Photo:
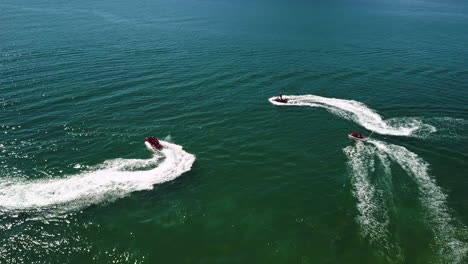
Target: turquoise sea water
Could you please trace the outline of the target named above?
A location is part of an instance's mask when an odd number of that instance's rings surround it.
[[[380,1],[234,1],[184,0],[162,1],[1,1],[0,10],[0,263],[466,263],[468,259],[468,150],[468,4],[462,0]],[[148,135],[163,139],[166,148],[161,154],[148,150],[143,141]],[[361,132],[372,137],[364,143],[346,138],[349,132]],[[281,106],[270,103],[269,98],[284,93],[290,102]]]

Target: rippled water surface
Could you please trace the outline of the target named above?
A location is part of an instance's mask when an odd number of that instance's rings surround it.
[[[0,263],[466,263],[468,259],[468,179],[468,48],[468,3],[460,0],[385,1],[347,0],[325,1],[220,1],[198,0],[151,1],[59,1],[3,0],[0,9]],[[162,152],[154,151],[143,142],[147,136],[158,136],[166,147]],[[346,137],[350,132],[362,132],[369,140],[355,141]],[[272,99],[280,93],[289,101],[281,104]]]

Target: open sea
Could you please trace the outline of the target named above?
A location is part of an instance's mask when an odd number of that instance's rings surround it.
[[[245,0],[135,0],[67,1],[0,0],[0,263],[334,263],[338,264],[369,263],[468,263],[468,1],[462,0],[334,0],[327,1]],[[144,143],[146,136],[160,137],[165,148],[156,152]],[[350,132],[363,133],[369,140],[359,141],[347,138]],[[288,103],[272,101],[281,93]]]

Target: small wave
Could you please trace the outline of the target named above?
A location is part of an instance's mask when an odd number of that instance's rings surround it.
[[[154,185],[172,180],[191,169],[195,156],[184,151],[181,146],[162,141],[165,147],[162,151],[162,155],[156,151],[151,159],[116,159],[107,161],[100,165],[92,167],[89,171],[59,179],[49,179],[29,181],[10,179],[1,179],[0,184],[0,211],[32,211],[46,209],[54,209],[64,212],[119,198],[135,191],[152,189]]]
[[[466,132],[465,132],[468,127],[468,120],[462,118],[444,117],[432,117],[426,118],[424,120],[425,123],[438,127],[438,132],[435,136],[431,136],[431,140],[449,140],[453,142],[460,140],[465,140],[467,137]]]
[[[393,118],[389,120],[384,120],[379,114],[362,103],[357,101],[323,97],[314,95],[302,95],[296,96],[292,95],[284,96],[283,97],[289,100],[287,103],[280,103],[273,100],[275,97],[269,98],[270,102],[276,105],[287,106],[300,106],[321,107],[338,116],[353,121],[369,130],[379,134],[399,136],[411,136],[420,137],[436,131],[435,127],[424,123],[417,118]]]

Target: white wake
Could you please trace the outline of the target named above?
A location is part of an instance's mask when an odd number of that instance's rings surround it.
[[[386,143],[376,140],[369,140],[368,142],[376,146],[378,150],[385,154],[402,167],[415,181],[419,189],[419,198],[425,210],[427,221],[435,236],[435,242],[437,250],[437,254],[448,263],[461,263],[465,257],[468,251],[468,247],[465,243],[458,239],[459,236],[463,236],[464,232],[456,228],[454,219],[452,219],[447,206],[446,195],[429,174],[429,165],[416,154],[410,151],[404,147]],[[466,229],[463,225],[460,229]]]
[[[417,184],[419,191],[418,196],[426,215],[426,222],[433,232],[436,253],[444,263],[460,263],[465,260],[468,249],[466,242],[466,227],[452,218],[447,207],[446,195],[428,172],[430,166],[416,154],[403,147],[382,142],[377,140],[369,139],[367,143],[357,142],[355,146],[348,146],[343,150],[348,159],[354,196],[358,199],[357,207],[359,214],[357,220],[361,227],[363,236],[369,239],[373,243],[383,247],[383,253],[390,258],[391,262],[402,261],[400,247],[396,244],[391,242],[390,213],[394,209],[390,161],[397,163]],[[402,136],[414,136],[419,137],[436,131],[435,127],[424,123],[418,118],[395,118],[384,120],[379,114],[362,103],[356,101],[322,97],[314,95],[289,95],[282,98],[289,100],[285,103],[273,101],[276,97],[268,98],[271,103],[280,106],[298,106],[321,107],[334,114],[346,119],[353,121],[369,130],[379,134]],[[376,160],[381,166],[383,174],[377,175],[376,170]],[[370,179],[372,175],[380,176],[381,184],[375,182]]]
[[[362,235],[368,238],[371,243],[381,246],[384,253],[395,261],[401,261],[399,246],[391,242],[389,229],[390,221],[389,214],[393,206],[393,194],[392,190],[390,160],[399,165],[416,183],[419,191],[418,196],[425,213],[425,221],[434,234],[434,247],[439,258],[445,263],[462,263],[468,251],[465,241],[466,228],[461,223],[457,223],[450,215],[445,194],[428,172],[429,165],[416,154],[403,147],[371,139],[366,143],[358,142],[353,146],[349,146],[344,149],[351,172],[351,181],[353,185],[353,192],[358,201],[357,207],[359,214],[357,221],[361,227]],[[371,175],[376,174],[376,159],[382,165],[384,174],[376,176],[383,178],[384,188],[379,190],[386,193],[379,193],[376,184],[371,181]]]
[[[376,133],[381,134],[399,136],[420,136],[427,133],[431,133],[436,131],[435,127],[424,123],[416,118],[395,118],[384,120],[377,112],[358,101],[333,98],[329,98],[313,95],[288,95],[282,97],[288,100],[287,104],[274,101],[275,97],[269,98],[269,101],[273,104],[280,106],[302,106],[319,107],[324,108],[330,112],[343,118],[353,121],[367,129]]]
[[[59,179],[45,179],[28,181],[11,179],[1,179],[0,184],[0,211],[17,211],[40,210],[46,208],[54,208],[65,211],[119,198],[135,191],[152,189],[154,185],[172,180],[191,169],[195,156],[184,151],[182,147],[165,141],[161,141],[165,147],[160,153],[156,151],[151,159],[119,159],[109,160],[89,171]]]
[[[378,246],[385,257],[391,262],[395,263],[401,261],[401,250],[398,244],[392,242],[392,236],[390,228],[390,211],[394,208],[392,189],[389,183],[391,180],[391,176],[389,160],[384,156],[380,155],[375,147],[367,145],[362,142],[356,142],[356,145],[346,147],[343,150],[348,159],[348,165],[351,171],[351,181],[353,188],[353,193],[358,202],[357,206],[358,212],[357,221],[361,229],[361,235],[366,238],[373,244]],[[377,170],[377,163],[382,164],[383,170]],[[378,182],[382,182],[382,186],[378,186]]]

